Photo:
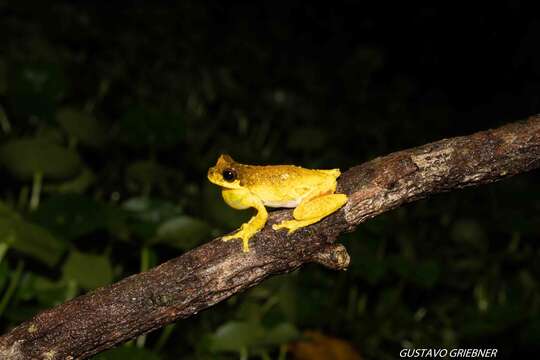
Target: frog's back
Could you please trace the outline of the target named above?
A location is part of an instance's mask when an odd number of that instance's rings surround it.
[[[252,166],[246,164],[242,176],[246,187],[260,198],[266,206],[273,207],[295,207],[305,198],[322,187],[327,188],[335,188],[336,179],[340,173],[339,169],[324,170],[312,169],[308,169],[292,165]]]
[[[302,167],[291,165],[278,165],[262,166],[242,165],[241,170],[241,178],[247,187],[252,187],[261,185],[274,186],[285,186],[297,183],[302,183],[305,185],[315,185],[328,180],[330,178],[336,178],[340,176],[340,169],[321,170],[317,169],[307,169]]]
[[[340,169],[326,169],[322,170],[315,170],[318,171],[333,177],[336,179],[341,175],[341,173]]]

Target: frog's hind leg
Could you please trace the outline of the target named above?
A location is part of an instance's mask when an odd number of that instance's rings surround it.
[[[293,212],[294,220],[287,220],[272,226],[274,230],[284,228],[288,229],[289,234],[300,228],[313,224],[341,208],[347,201],[347,196],[344,194],[328,194],[305,200],[298,205]]]

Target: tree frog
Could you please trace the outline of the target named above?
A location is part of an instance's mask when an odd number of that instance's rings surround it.
[[[340,175],[340,169],[321,170],[317,169],[308,169],[292,165],[277,165],[259,166],[240,164],[227,155],[221,155],[218,159],[216,165],[208,170],[208,177],[209,181],[221,187],[224,201],[233,208],[240,209],[255,208],[258,212],[234,234],[222,237],[222,240],[241,239],[243,243],[243,252],[249,252],[248,240],[265,225],[268,217],[266,207],[293,208],[293,220],[287,220],[272,226],[274,230],[287,229],[289,234],[298,229],[317,222],[341,208],[347,201],[347,196],[343,194],[336,194],[336,180]]]

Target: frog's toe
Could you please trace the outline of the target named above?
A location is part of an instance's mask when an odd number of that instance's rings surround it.
[[[235,239],[242,240],[243,246],[243,251],[245,252],[249,252],[249,243],[248,245],[249,239],[255,234],[249,231],[240,230],[240,231],[230,235],[224,236],[221,238],[223,241],[227,241]]]
[[[320,220],[320,218],[311,218],[313,219],[298,220],[294,220],[296,219],[283,221],[279,224],[275,224],[271,227],[275,230],[278,230],[284,228],[288,230],[288,235],[292,234],[292,233],[301,228],[303,228],[316,222]]]
[[[289,227],[288,230],[287,234],[290,235],[297,230],[303,226],[298,226],[300,227]]]
[[[284,228],[283,223],[283,222],[279,224],[273,224],[272,227],[273,230],[278,230]]]
[[[278,224],[274,224],[272,227],[273,230],[286,229],[288,230],[288,234],[292,233],[302,226],[297,223],[299,222],[294,220],[290,220],[288,221],[282,221],[282,222]]]
[[[226,241],[225,242],[230,240],[237,239],[239,238],[235,235],[230,235],[228,236],[222,236],[222,241]]]

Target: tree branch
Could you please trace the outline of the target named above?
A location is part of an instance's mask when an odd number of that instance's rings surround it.
[[[349,201],[341,210],[313,225],[299,230],[290,236],[284,231],[272,231],[271,225],[291,216],[290,210],[273,211],[265,228],[250,241],[251,251],[243,254],[240,241],[223,242],[218,238],[146,272],[131,276],[117,283],[101,288],[43,312],[0,337],[0,359],[73,359],[85,358],[132,338],[159,328],[173,321],[189,317],[237,293],[254,286],[273,274],[289,272],[308,262],[316,262],[333,269],[346,269],[350,258],[342,245],[333,244],[340,233],[351,231],[366,220],[407,203],[441,192],[493,182],[540,166],[540,116],[535,116],[523,121],[468,136],[447,139],[380,157],[346,171],[339,179],[338,191],[349,195]]]

